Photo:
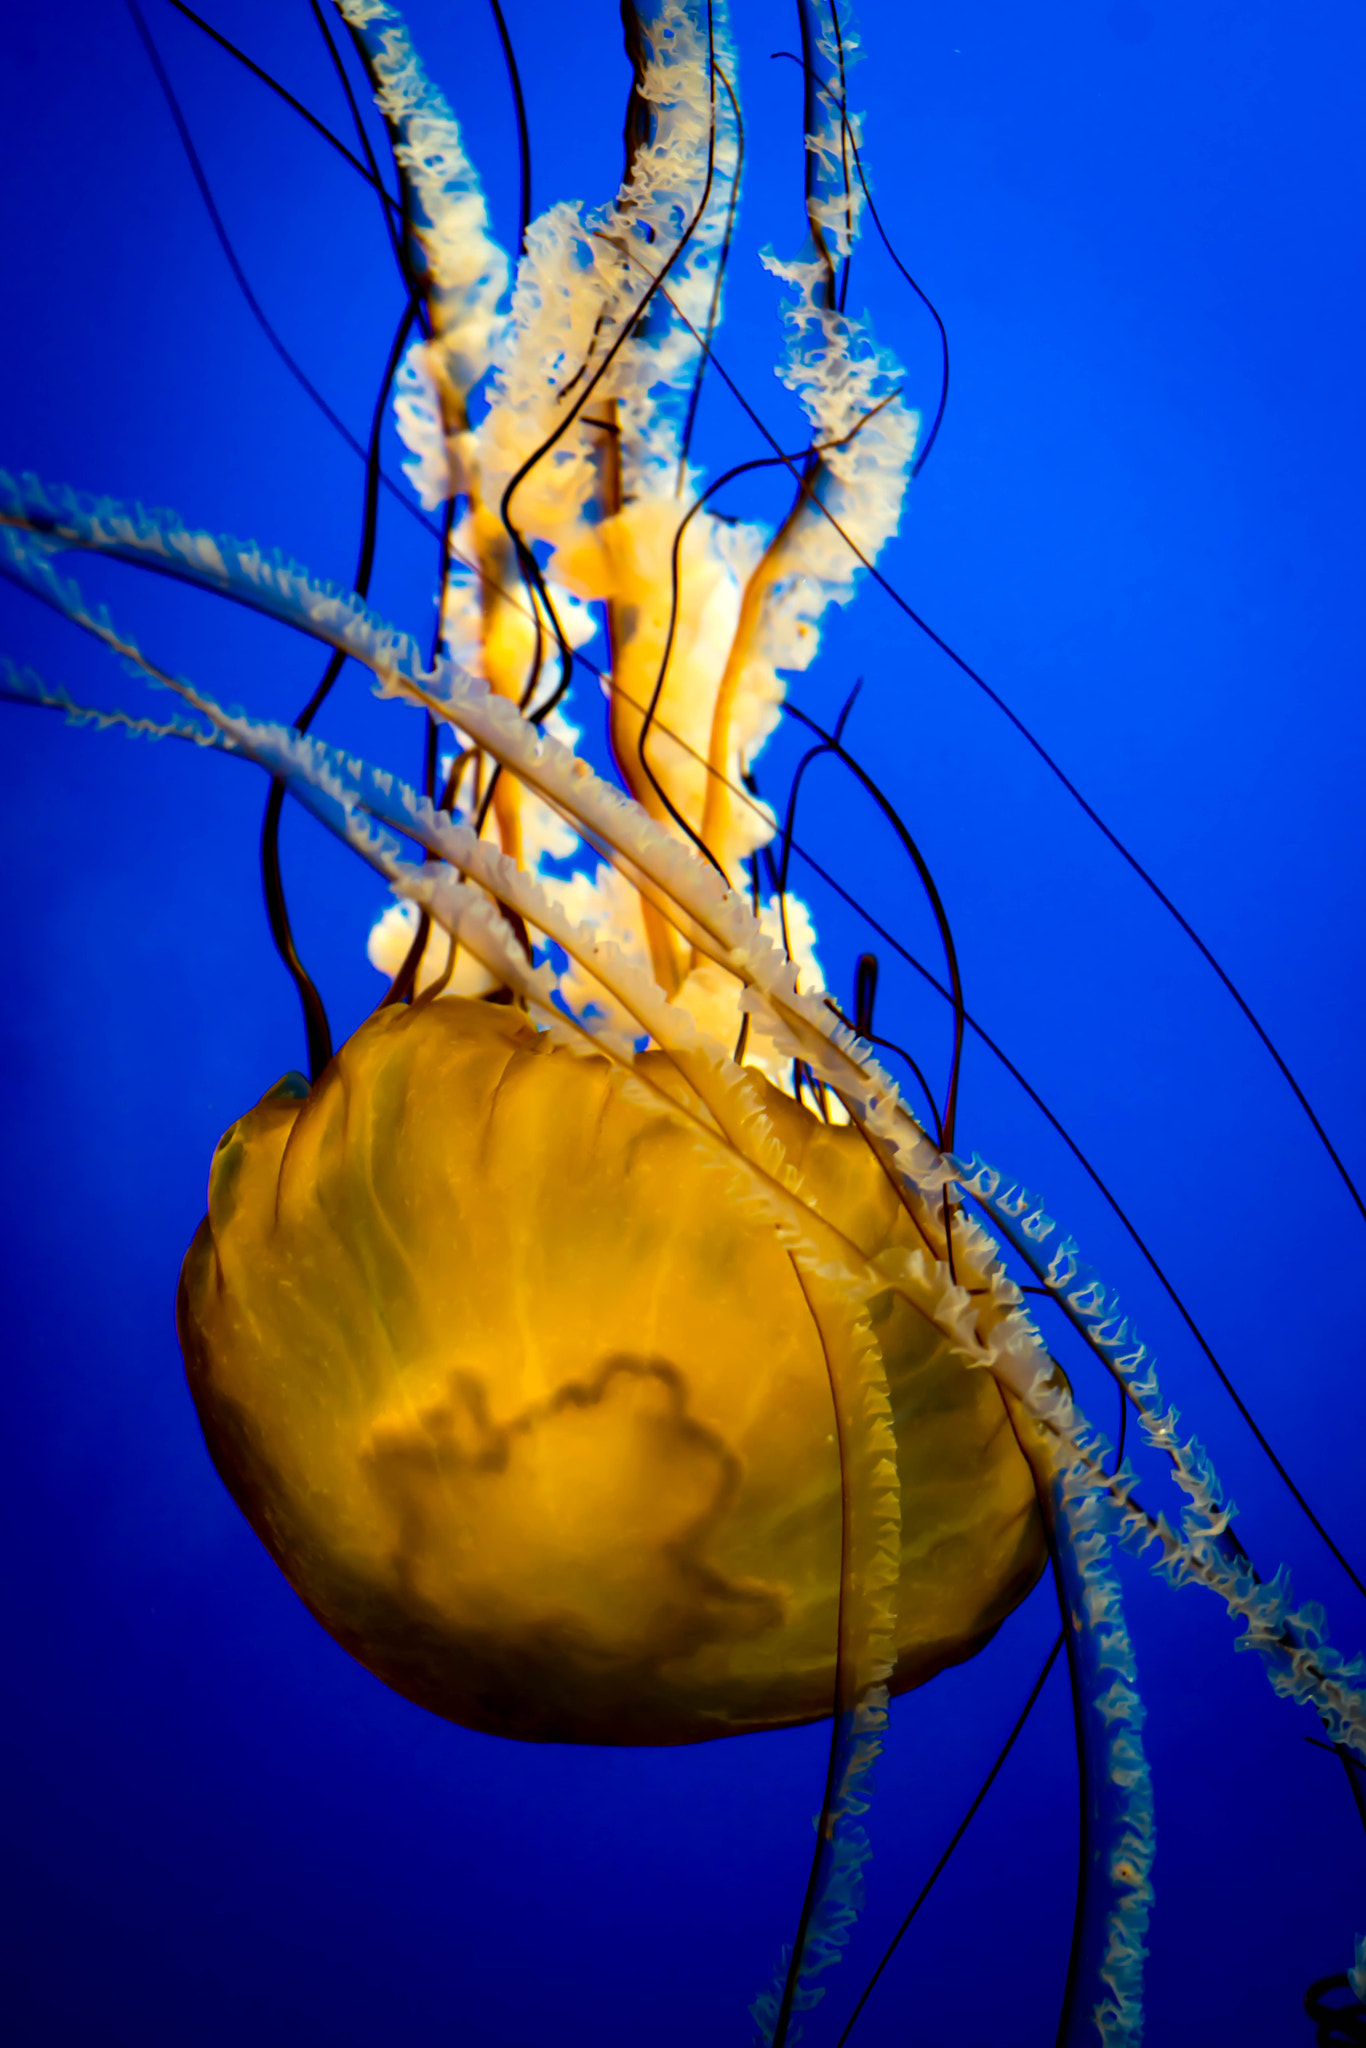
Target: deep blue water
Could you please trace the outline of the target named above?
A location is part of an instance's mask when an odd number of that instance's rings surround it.
[[[822,1730],[663,1753],[526,1748],[453,1729],[385,1691],[316,1627],[257,1544],[210,1468],[184,1386],[172,1320],[175,1280],[219,1132],[303,1054],[294,998],[267,945],[254,860],[263,788],[243,765],[66,729],[48,714],[0,707],[5,799],[2,1001],[5,1480],[3,2026],[14,2043],[516,2047],[737,2044],[798,1908],[822,1774]],[[1348,1162],[1364,1173],[1361,634],[1362,17],[1355,7],[1234,0],[944,4],[864,6],[866,150],[887,229],[948,323],[954,366],[948,418],[886,565],[907,598],[1000,690],[1211,943],[1279,1043]],[[865,590],[795,694],[820,715],[866,678],[849,733],[903,809],[939,878],[963,956],[968,1000],[1109,1180],[1318,1510],[1362,1568],[1364,1224],[1256,1040],[1205,966],[997,712],[882,596]],[[6,150],[0,461],[255,537],[347,582],[359,523],[359,467],[280,367],[234,286],[131,22],[120,5],[53,0],[6,23],[0,91]],[[1124,1563],[1159,1810],[1148,2037],[1163,2048],[1310,2042],[1298,2000],[1309,1979],[1345,1967],[1366,1915],[1366,1841],[1308,1711],[1277,1702],[1215,1603]],[[398,305],[371,199],[318,139],[161,0],[145,4],[230,234],[267,315],[336,410],[362,434]],[[1055,2028],[1076,1868],[1071,1730],[1060,1672],[853,2040],[1044,2048]],[[1259,1565],[1287,1561],[1349,1649],[1366,1637],[1364,1605],[1286,1498],[1131,1244],[1040,1116],[976,1045],[966,1064],[960,1138],[1037,1188],[1135,1310],[1181,1411],[1215,1451]],[[828,2043],[1010,1726],[1056,1625],[1045,1585],[974,1663],[897,1704],[875,1809],[868,1911],[807,2040]],[[779,299],[753,251],[796,246],[800,149],[790,10],[736,0],[750,169],[723,356],[792,446],[795,413],[771,380]],[[532,110],[536,198],[606,198],[618,175],[625,72],[612,0],[506,0]],[[319,664],[303,643],[170,587],[88,573],[161,660],[258,712],[292,716]],[[298,932],[343,1031],[381,992],[363,949],[379,886],[294,819],[285,840]],[[485,8],[414,0],[413,31],[462,118],[507,236],[517,203],[508,93]],[[874,913],[928,953],[932,930],[885,837],[831,777],[808,828]],[[338,128],[347,115],[305,4],[203,0],[214,21]],[[129,704],[137,688],[21,596],[0,591],[0,646],[82,697]],[[933,329],[871,249],[852,289],[933,407]],[[387,501],[375,602],[423,632],[430,617],[431,547]],[[351,683],[327,730],[414,773],[418,733]],[[879,1022],[943,1072],[945,1018],[888,964]],[[814,890],[828,973],[846,997],[861,932]],[[713,468],[756,451],[715,388],[703,424]],[[1083,1400],[1112,1406],[1068,1352]]]

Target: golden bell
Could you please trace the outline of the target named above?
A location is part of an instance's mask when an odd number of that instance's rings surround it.
[[[804,1722],[831,1712],[838,1622],[842,1485],[830,1386],[818,1332],[779,1235],[706,1165],[694,1125],[607,1061],[564,1050],[512,1008],[450,997],[380,1010],[343,1048],[313,1088],[285,1081],[224,1135],[213,1161],[207,1214],[184,1261],[177,1316],[190,1385],[214,1462],[240,1507],[308,1608],[349,1652],[406,1697],[468,1727],[528,1740],[669,1745]],[[975,1652],[1031,1587],[1046,1555],[1033,1484],[991,1375],[966,1369],[933,1321],[889,1290],[869,1311],[890,1386],[901,1498],[901,1567],[893,1690],[906,1690]],[[783,1150],[826,1216],[868,1255],[914,1240],[911,1221],[858,1129],[831,1126],[758,1080]],[[657,1077],[668,1063],[656,1052],[636,1064]]]

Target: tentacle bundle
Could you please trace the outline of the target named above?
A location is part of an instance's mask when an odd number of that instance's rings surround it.
[[[214,1159],[208,1215],[184,1263],[178,1315],[190,1382],[217,1467],[265,1544],[322,1624],[387,1683],[454,1721],[531,1740],[676,1744],[832,1716],[830,1769],[799,1929],[753,2015],[764,2042],[792,2041],[857,1911],[868,1844],[861,1823],[889,1697],[977,1650],[1053,1556],[1065,1612],[1093,1843],[1063,2039],[1135,2048],[1154,1833],[1139,1700],[1109,1543],[1157,1544],[1160,1572],[1219,1592],[1281,1692],[1314,1705],[1335,1742],[1366,1755],[1362,1669],[1327,1644],[1322,1612],[1253,1572],[1205,1453],[1161,1407],[1150,1360],[1067,1239],[1043,1260],[1053,1223],[988,1168],[938,1153],[866,1049],[824,1003],[808,912],[784,890],[762,904],[754,855],[776,828],[746,779],[827,612],[895,530],[918,431],[895,364],[844,306],[861,202],[845,77],[856,46],[845,0],[799,0],[806,102],[806,250],[768,267],[794,289],[783,378],[806,410],[811,444],[753,465],[787,469],[795,495],[775,527],[724,521],[700,492],[689,440],[716,320],[741,170],[736,66],[721,0],[623,5],[635,77],[622,188],[595,213],[562,203],[529,224],[516,272],[498,247],[452,111],[426,76],[389,0],[338,0],[388,125],[403,192],[405,282],[423,314],[395,406],[422,502],[450,509],[433,661],[356,599],[256,549],[159,516],[0,475],[0,569],[189,708],[163,721],[90,710],[6,664],[0,690],[82,720],[221,749],[257,763],[374,867],[395,895],[370,952],[417,1001],[381,1007],[310,1088],[289,1078],[227,1132]],[[152,662],[55,564],[70,549],[152,567],[304,630],[454,735],[439,801],[303,735],[222,708]],[[1145,1509],[1073,1402],[987,1236],[959,1210],[955,1182],[984,1208],[1121,1383],[1186,1498],[1180,1537]],[[594,775],[551,710],[598,625],[606,630],[609,735],[626,794]]]

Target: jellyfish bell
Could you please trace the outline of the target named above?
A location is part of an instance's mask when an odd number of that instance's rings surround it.
[[[1012,1308],[975,1268],[965,1225],[957,1270],[923,1192],[817,1081],[818,1116],[796,1099],[801,1061],[825,1058],[821,1028],[781,1053],[770,1012],[677,877],[702,859],[818,985],[801,904],[780,889],[764,903],[752,857],[776,832],[776,818],[743,785],[779,714],[783,673],[811,660],[823,617],[894,530],[919,427],[891,360],[835,301],[860,202],[847,168],[837,174],[849,23],[821,17],[808,208],[813,253],[769,264],[790,291],[788,377],[815,438],[756,465],[796,480],[790,511],[771,528],[688,499],[689,425],[714,323],[741,155],[732,61],[721,9],[666,0],[643,18],[628,10],[636,109],[617,199],[595,213],[560,204],[528,226],[505,317],[506,268],[455,123],[428,83],[393,10],[343,0],[408,181],[429,328],[404,357],[398,415],[422,502],[457,505],[437,639],[484,688],[453,709],[442,672],[427,682],[381,655],[381,677],[465,740],[435,811],[470,831],[428,843],[526,935],[559,942],[569,959],[554,1002],[579,1022],[589,1059],[441,986],[471,970],[426,902],[372,940],[372,958],[410,938],[393,993],[420,999],[411,1019],[382,1014],[326,1069],[303,1107],[276,1096],[223,1143],[205,1236],[186,1266],[180,1313],[193,1386],[217,1462],[295,1585],[343,1642],[401,1689],[450,1716],[497,1732],[598,1741],[668,1741],[803,1721],[837,1698],[842,1617],[848,1629],[883,1572],[890,1638],[859,1684],[907,1687],[977,1648],[1035,1579],[1044,1537],[1000,1388],[963,1372],[958,1317],[985,1348]],[[557,791],[539,783],[526,726],[544,724],[601,606],[610,645],[610,748],[643,825],[653,824],[642,878],[637,847],[570,764]],[[879,1429],[851,1450],[829,1352],[852,1343],[878,1358]],[[848,1549],[861,1501],[905,1477],[912,1502],[856,1571]],[[557,818],[610,855],[566,882],[543,871]],[[658,1050],[592,1058],[592,1038],[631,1028],[630,974]],[[503,992],[538,1007],[518,968],[475,961],[462,993]],[[815,1306],[832,1256],[855,1305]],[[315,792],[323,770],[283,757],[281,781]],[[727,1130],[717,1091],[739,1090],[747,1137]],[[581,934],[594,930],[625,964],[626,986]],[[889,1290],[868,1277],[887,1259],[906,1267]]]
[[[676,1072],[659,1052],[642,1055],[634,1075],[554,1043],[513,1008],[446,997],[382,1009],[341,1050],[315,1087],[285,1082],[224,1135],[213,1162],[208,1212],[182,1270],[178,1321],[191,1388],[214,1460],[234,1497],[301,1597],[341,1644],[400,1692],[447,1718],[505,1737],[602,1743],[685,1743],[827,1717],[836,1689],[843,1488],[874,1481],[841,1461],[820,1317],[775,1227],[699,1135]],[[974,1654],[1035,1582],[1047,1555],[1032,1479],[991,1374],[964,1370],[960,1349],[936,1316],[944,1278],[915,1217],[856,1127],[833,1127],[761,1079],[761,1104],[792,1180],[870,1263],[899,1251],[919,1259],[919,1301],[886,1290],[867,1300],[865,1338],[884,1360],[901,1502],[893,1692]],[[964,1244],[958,1279],[991,1298]]]

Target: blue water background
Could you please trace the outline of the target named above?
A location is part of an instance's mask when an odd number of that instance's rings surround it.
[[[823,1730],[667,1753],[520,1747],[448,1727],[388,1692],[331,1643],[282,1581],[210,1469],[181,1376],[173,1292],[218,1133],[303,1054],[295,999],[267,944],[255,863],[263,785],[243,765],[67,730],[51,715],[3,708],[4,1489],[3,2023],[13,2043],[514,2047],[745,2044],[745,2010],[795,1923],[823,1767]],[[1362,1062],[1362,14],[1338,0],[884,4],[862,9],[870,58],[854,76],[880,208],[904,258],[940,305],[954,346],[949,416],[886,564],[906,596],[1002,691],[1218,951],[1288,1056],[1349,1161],[1366,1170]],[[1340,1542],[1363,1559],[1363,1224],[1250,1031],[1185,941],[974,687],[871,589],[835,627],[798,700],[826,716],[865,678],[849,736],[901,806],[939,878],[962,952],[969,1001],[1112,1183]],[[123,7],[51,0],[5,26],[0,460],[273,544],[343,582],[354,573],[360,468],[288,379],[235,288]],[[1148,2037],[1165,2048],[1309,2041],[1298,1997],[1366,1929],[1366,1842],[1310,1714],[1276,1701],[1214,1602],[1125,1566],[1159,1812]],[[145,2],[231,236],[279,334],[359,436],[399,308],[374,203],[341,161],[161,0]],[[1039,2048],[1052,2041],[1071,1915],[1076,1833],[1071,1730],[1061,1672],[861,2023],[855,2042]],[[979,1047],[968,1049],[960,1139],[1038,1188],[1136,1310],[1179,1407],[1215,1450],[1259,1564],[1288,1560],[1348,1648],[1366,1635],[1364,1606],[1269,1475],[1213,1375],[1077,1164]],[[828,2043],[1014,1719],[1056,1626],[1046,1585],[977,1660],[896,1706],[874,1814],[868,1911],[807,2040]],[[753,252],[798,243],[799,111],[790,10],[738,0],[750,170],[722,352],[789,447],[801,443],[795,407],[772,382],[779,297]],[[625,68],[612,0],[506,0],[533,117],[536,199],[607,197],[618,177]],[[167,585],[83,570],[163,662],[259,712],[291,716],[321,664],[302,640]],[[284,842],[299,939],[344,1033],[380,994],[363,942],[382,893],[357,863],[291,816]],[[415,0],[414,33],[465,124],[506,238],[516,219],[508,91],[485,10]],[[889,838],[826,770],[805,827],[870,909],[930,959],[934,932]],[[347,117],[305,5],[203,0],[216,22],[340,130]],[[26,599],[0,591],[2,646],[80,696],[131,704],[138,689]],[[852,287],[932,408],[934,330],[881,256],[870,252]],[[431,617],[432,547],[386,500],[375,602],[424,633]],[[417,724],[349,678],[323,730],[415,774]],[[943,1010],[886,963],[880,1024],[944,1073]],[[860,929],[815,889],[826,968],[847,1001]],[[760,450],[714,387],[701,434],[712,470]],[[1080,1394],[1108,1424],[1114,1403],[1069,1351]]]

